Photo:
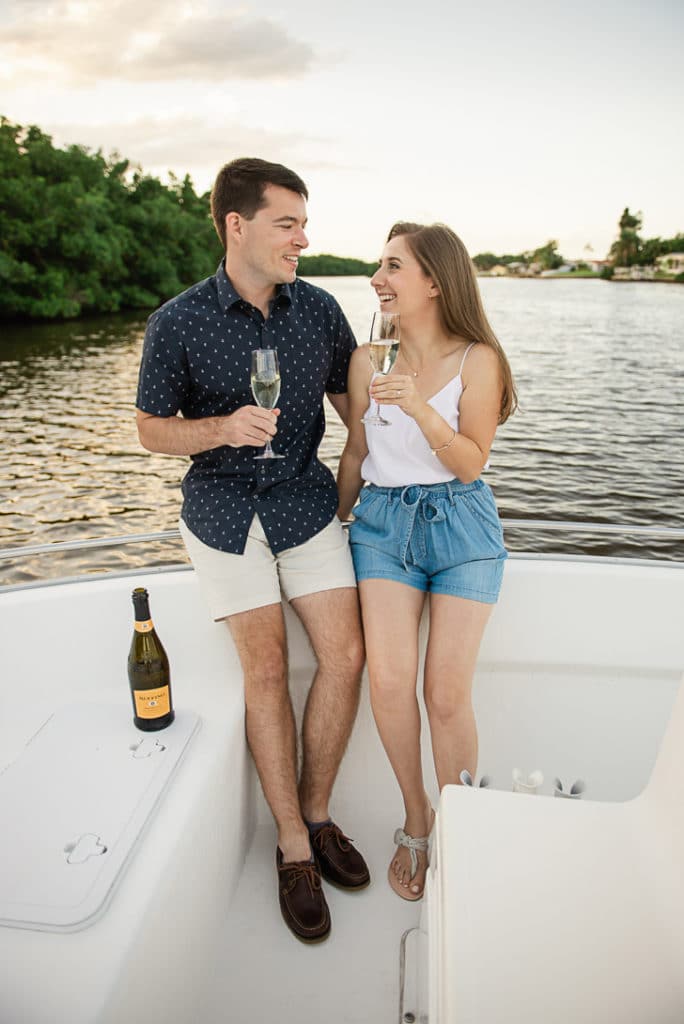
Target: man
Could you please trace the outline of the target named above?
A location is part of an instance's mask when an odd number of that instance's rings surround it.
[[[320,941],[330,932],[330,916],[321,884],[321,875],[345,889],[360,889],[369,883],[369,872],[361,855],[329,816],[328,803],[357,709],[363,649],[356,588],[347,539],[336,516],[337,494],[333,476],[316,458],[324,427],[323,399],[325,392],[345,423],[347,412],[346,377],[355,338],[333,296],[296,278],[298,258],[307,243],[306,185],[286,167],[257,159],[236,159],[221,169],[212,192],[212,216],[226,255],[215,275],[195,285],[154,312],[147,325],[137,396],[137,422],[141,444],[150,451],[190,456],[193,462],[182,484],[184,500],[179,527],[213,618],[228,623],[244,672],[247,737],[265,795],[276,821],[278,840],[276,855],[281,912],[287,925],[302,941]],[[305,627],[318,662],[303,718],[301,776],[297,782],[296,732],[288,685],[286,639],[280,588]],[[251,351],[260,348],[277,348],[282,382],[280,409],[269,410],[256,407],[250,393]],[[270,438],[282,459],[254,461]]]

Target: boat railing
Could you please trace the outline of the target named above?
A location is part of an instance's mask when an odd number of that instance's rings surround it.
[[[179,530],[175,528],[157,532],[124,534],[0,548],[0,593],[105,579],[190,571],[192,567],[183,547]],[[667,526],[503,518],[502,523],[510,556],[517,560],[545,560],[637,566],[654,566],[681,570],[684,566],[684,529]],[[109,549],[108,553],[95,554],[100,549]],[[525,543],[521,548],[518,542],[520,535]]]
[[[552,533],[567,533],[629,537],[642,537],[657,538],[675,541],[684,541],[684,528],[647,525],[621,524],[564,520],[546,520],[503,518],[502,523],[504,530],[539,530]],[[4,561],[63,551],[71,551],[111,547],[142,543],[155,543],[170,540],[181,540],[178,528],[165,531],[97,537],[89,539],[66,541],[35,545],[20,545],[0,549],[0,561]]]

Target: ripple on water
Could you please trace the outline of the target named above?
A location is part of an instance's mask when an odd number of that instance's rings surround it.
[[[487,478],[495,490],[502,514],[510,518],[583,520],[683,527],[681,495],[684,491],[684,432],[679,382],[684,372],[684,288],[636,284],[615,286],[595,281],[502,281],[483,279],[481,285],[487,313],[510,358],[519,388],[520,410],[497,433]],[[0,465],[0,547],[173,529],[177,523],[185,459],[145,453],[137,442],[133,403],[145,318],[131,316],[4,330],[0,374],[0,447],[14,454]],[[684,558],[684,545],[665,540],[569,535],[563,538],[508,529],[507,542],[512,549],[586,551],[591,553]],[[149,564],[148,557],[127,546],[94,554],[66,555],[55,565],[44,559],[4,568],[4,581],[77,572],[85,567],[116,568]],[[318,282],[339,298],[360,341],[365,340],[374,302],[366,279],[327,279]],[[345,440],[345,430],[330,407],[327,430],[320,449],[322,460],[335,472]],[[158,563],[185,561],[181,544],[159,545],[148,556]]]

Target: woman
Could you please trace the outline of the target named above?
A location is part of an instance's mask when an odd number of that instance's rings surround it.
[[[405,823],[393,838],[398,847],[387,871],[390,885],[403,899],[416,900],[424,893],[428,840],[435,815],[424,787],[420,746],[420,714],[416,694],[419,650],[418,633],[426,592],[429,596],[430,624],[424,668],[424,693],[438,785],[457,783],[464,768],[476,775],[477,734],[471,699],[471,685],[481,637],[500,588],[506,555],[497,511],[490,489],[481,478],[498,424],[504,422],[516,406],[516,394],[509,363],[485,316],[472,263],[461,240],[446,226],[398,223],[390,231],[379,268],[371,280],[383,311],[401,314],[401,347],[394,368],[388,376],[373,376],[366,345],[354,351],[349,371],[350,431],[338,473],[339,518],[347,519],[365,479],[368,483],[362,493],[350,534],[363,614],[373,714],[405,803]],[[368,406],[369,391],[391,425],[362,427],[361,420]]]

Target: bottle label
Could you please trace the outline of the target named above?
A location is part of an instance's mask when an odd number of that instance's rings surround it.
[[[134,627],[137,632],[146,633],[151,632],[154,627],[151,619],[147,620],[134,620]]]
[[[135,702],[136,716],[142,719],[154,719],[162,717],[170,712],[170,700],[169,687],[165,686],[157,689],[147,690],[134,690],[133,693]]]

